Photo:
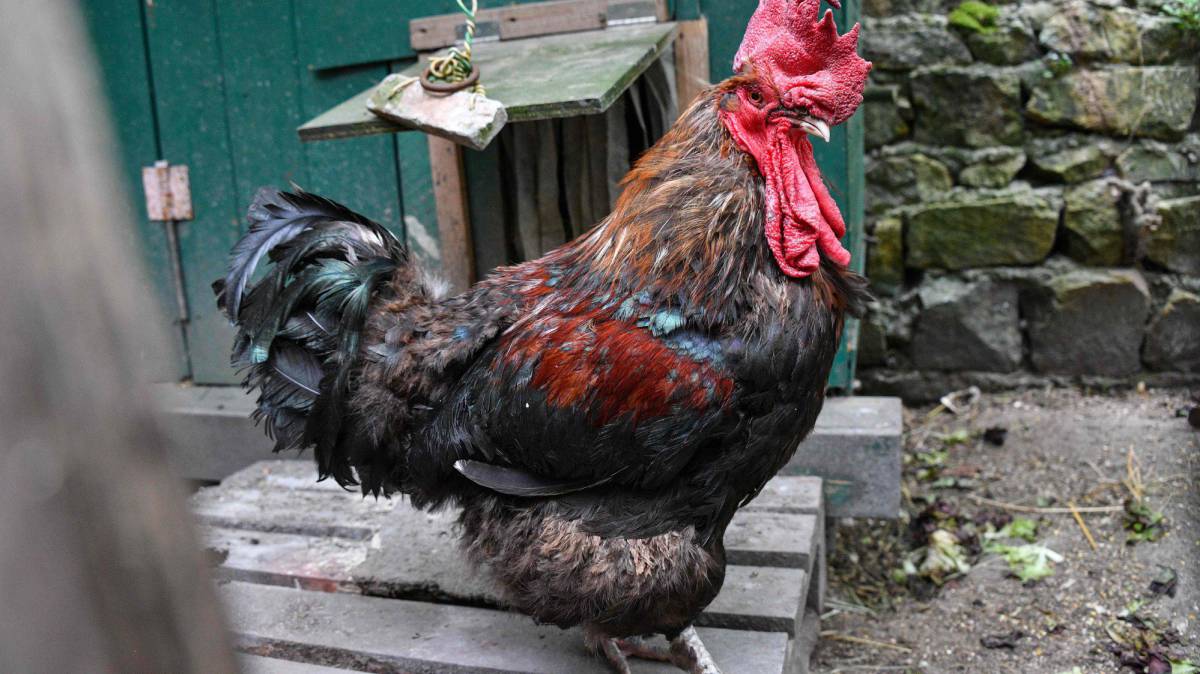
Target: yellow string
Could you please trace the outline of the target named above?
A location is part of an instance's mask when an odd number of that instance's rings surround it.
[[[472,70],[472,49],[473,39],[476,29],[476,15],[478,7],[478,0],[472,0],[469,9],[463,0],[457,0],[458,5],[466,17],[466,29],[462,48],[453,45],[446,54],[430,59],[429,68],[431,79],[451,83],[463,81],[469,76]],[[486,91],[481,82],[477,82],[472,89],[474,93],[485,95]]]

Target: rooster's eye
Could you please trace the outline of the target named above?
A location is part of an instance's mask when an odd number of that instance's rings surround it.
[[[761,107],[765,101],[763,94],[759,90],[753,89],[748,92],[748,97],[751,103],[757,107]]]

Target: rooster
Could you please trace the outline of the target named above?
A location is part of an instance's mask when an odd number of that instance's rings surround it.
[[[419,508],[458,507],[465,553],[489,572],[511,605],[542,623],[582,627],[588,645],[623,672],[631,656],[662,658],[694,673],[719,671],[691,624],[721,588],[725,571],[724,532],[732,517],[781,469],[816,422],[845,316],[859,313],[867,299],[864,279],[848,269],[844,222],[819,173],[809,136],[824,138],[859,107],[869,65],[856,54],[858,26],[840,36],[829,11],[820,18],[819,0],[761,0],[735,59],[736,75],[705,91],[630,172],[613,212],[588,233],[538,259],[500,270],[461,294],[445,298],[386,228],[312,193],[261,191],[250,209],[250,230],[232,252],[228,276],[214,284],[219,304],[238,328],[233,361],[248,371],[246,387],[260,391],[257,413],[280,450],[313,448],[320,476],[374,495],[404,494]],[[665,634],[670,650],[652,650],[639,637]],[[249,282],[264,256],[273,264],[260,282]]]

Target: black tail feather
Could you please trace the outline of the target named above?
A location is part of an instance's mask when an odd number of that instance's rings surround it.
[[[344,419],[349,418],[345,403],[371,301],[400,265],[407,264],[407,255],[400,242],[384,227],[334,202],[305,192],[289,193],[260,189],[249,211],[250,230],[232,250],[228,274],[212,284],[220,307],[239,328],[233,351],[233,364],[246,372],[244,387],[260,391],[255,419],[264,422],[268,434],[276,441],[276,451],[315,446],[321,477],[332,475],[342,486],[356,483],[343,445],[360,441],[346,436]],[[265,257],[272,266],[258,283],[250,283],[256,269]]]

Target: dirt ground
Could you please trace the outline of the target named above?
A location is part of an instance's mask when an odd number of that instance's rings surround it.
[[[1172,670],[1161,662],[1139,667],[1123,666],[1111,649],[1113,633],[1129,642],[1131,633],[1159,635],[1177,633],[1177,641],[1161,650],[1177,663],[1174,674],[1193,671],[1178,662],[1200,663],[1200,436],[1179,413],[1198,404],[1187,391],[1092,395],[1086,392],[1059,389],[985,396],[960,416],[925,408],[906,411],[906,522],[840,522],[830,570],[830,605],[822,623],[823,638],[813,659],[814,673],[857,672],[1085,674]],[[1000,513],[1038,519],[1037,542],[1064,556],[1051,576],[1027,584],[1012,576],[1005,558],[977,550],[970,571],[944,579],[942,587],[896,571],[920,538],[910,523],[928,505],[923,497],[941,497],[941,511],[952,512],[961,520],[995,517]],[[1166,533],[1159,541],[1126,545],[1125,511],[1080,513],[1098,548],[1093,550],[1068,507],[1071,502],[1083,510],[1123,505],[1132,488],[1144,492],[1144,504],[1166,516]],[[1164,567],[1178,573],[1174,596],[1150,591],[1151,582],[1166,573]],[[946,450],[934,471],[921,474],[923,451]],[[1021,632],[1009,647],[983,647],[981,640]],[[987,428],[1008,429],[1002,446],[982,437]],[[1020,513],[995,504],[1037,507],[1045,512]],[[1148,622],[1120,618],[1124,612]]]

